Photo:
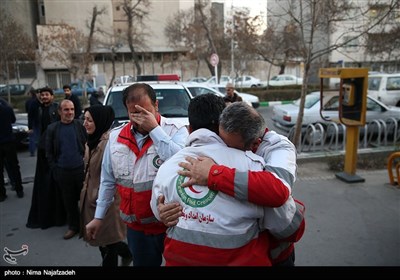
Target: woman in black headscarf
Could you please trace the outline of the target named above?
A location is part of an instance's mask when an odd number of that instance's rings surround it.
[[[80,236],[92,246],[98,246],[102,256],[102,266],[107,267],[114,267],[118,266],[118,255],[122,256],[122,265],[128,265],[132,259],[129,249],[124,241],[126,236],[126,226],[119,217],[119,209],[120,197],[116,192],[113,203],[108,210],[106,215],[103,220],[101,228],[97,234],[95,240],[87,238],[85,227],[94,217],[100,182],[101,166],[104,150],[108,140],[109,134],[109,130],[114,120],[114,112],[111,106],[95,105],[85,109],[84,114],[84,126],[88,135],[85,152],[85,179],[80,199],[81,219],[81,229]]]

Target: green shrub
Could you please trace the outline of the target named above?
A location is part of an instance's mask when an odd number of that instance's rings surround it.
[[[295,100],[301,97],[301,86],[286,86],[284,87],[270,87],[269,89],[263,88],[236,88],[238,91],[255,95],[259,97],[260,101],[280,101]],[[320,87],[317,85],[308,85],[308,92],[318,91]]]

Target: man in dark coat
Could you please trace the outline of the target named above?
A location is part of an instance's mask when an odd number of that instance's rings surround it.
[[[15,137],[12,132],[12,125],[16,120],[16,118],[13,109],[9,105],[4,99],[0,98],[0,165],[0,202],[4,201],[7,197],[6,192],[4,185],[4,175],[3,170],[5,162],[7,162],[9,168],[9,172],[10,180],[14,182],[18,198],[22,198],[24,195],[22,183],[19,163],[17,155],[16,145],[15,141]]]
[[[75,110],[75,119],[79,119],[80,118],[82,114],[82,110],[81,103],[79,99],[76,95],[72,94],[71,87],[68,85],[64,85],[63,88],[65,95],[65,99],[67,99],[73,102]]]
[[[65,224],[66,216],[60,192],[57,188],[56,183],[50,175],[50,168],[47,161],[45,149],[46,145],[46,132],[49,124],[59,120],[58,108],[58,104],[54,102],[53,90],[50,88],[42,88],[40,91],[40,99],[42,103],[37,107],[31,108],[31,114],[33,119],[37,120],[39,133],[36,168],[32,196],[32,200],[27,223],[26,226],[29,228],[40,228],[45,229],[52,226],[60,226]]]

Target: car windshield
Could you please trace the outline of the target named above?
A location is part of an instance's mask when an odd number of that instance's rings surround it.
[[[215,93],[211,90],[203,87],[187,87],[191,93],[193,97],[197,97],[196,96],[205,94],[210,93],[214,94]]]
[[[158,108],[161,115],[165,117],[188,117],[188,106],[190,101],[190,97],[184,89],[155,89],[157,99],[159,103]],[[114,110],[115,114],[115,118],[119,120],[128,120],[127,111],[122,101],[122,91],[116,91],[111,93],[107,100],[106,105],[110,105]]]
[[[304,107],[307,109],[311,108],[312,106],[318,102],[319,102],[320,98],[320,95],[310,94],[306,96],[305,103]],[[296,106],[300,106],[300,98],[293,103]]]

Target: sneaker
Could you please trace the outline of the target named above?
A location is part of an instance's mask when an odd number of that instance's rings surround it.
[[[22,189],[21,191],[17,191],[17,197],[19,198],[23,198],[24,197],[24,193]]]
[[[6,193],[5,195],[1,195],[0,198],[0,202],[3,202],[7,197]]]
[[[130,266],[130,264],[131,264],[133,260],[132,257],[127,258],[123,258],[123,256],[121,259],[120,266]]]

